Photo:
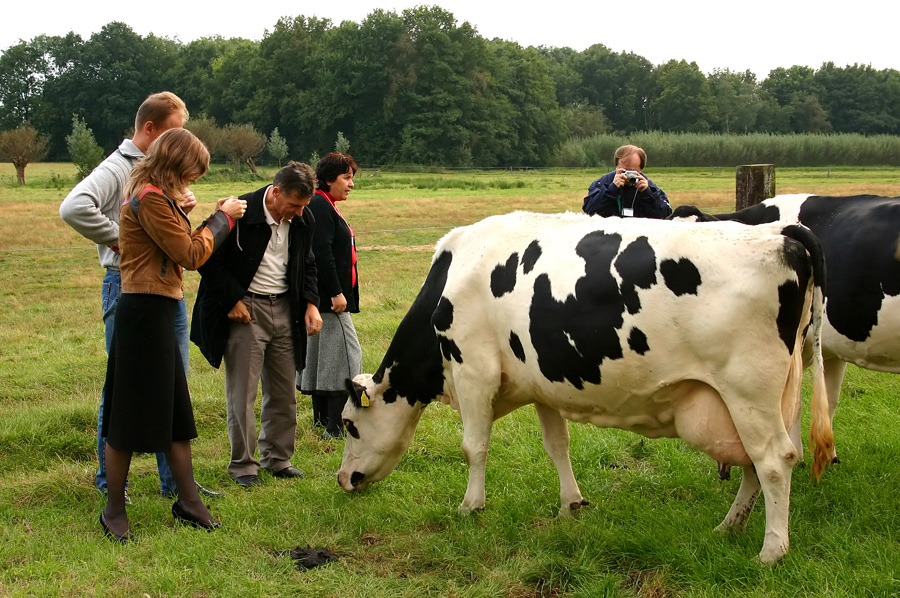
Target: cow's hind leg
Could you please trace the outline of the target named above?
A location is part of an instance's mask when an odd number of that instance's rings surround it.
[[[829,415],[833,426],[833,421],[836,409],[839,401],[843,378],[844,378],[847,366],[847,362],[841,360],[836,358],[824,359],[823,370],[829,407]],[[832,463],[841,463],[837,455],[836,446],[832,453]]]
[[[789,500],[792,469],[797,460],[797,453],[783,425],[779,412],[765,417],[758,411],[751,411],[735,421],[739,433],[755,469],[755,475],[761,488],[765,502],[766,524],[765,539],[759,557],[763,563],[773,564],[785,555],[789,546],[788,524],[789,514]],[[755,485],[748,477],[748,467],[745,467],[741,488],[729,515],[735,512],[733,521],[739,521],[736,507],[740,507],[741,502],[746,503]],[[727,516],[724,523],[730,521]]]
[[[534,404],[541,424],[544,448],[555,466],[559,475],[561,503],[560,516],[569,516],[588,503],[583,498],[573,472],[569,452],[569,435],[566,421],[558,411],[541,404]]]
[[[744,531],[749,517],[757,501],[761,488],[759,479],[753,466],[749,465],[742,468],[743,472],[740,487],[730,510],[722,522],[715,528],[716,532],[725,533],[733,531]]]

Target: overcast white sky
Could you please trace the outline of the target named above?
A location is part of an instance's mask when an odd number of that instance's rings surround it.
[[[483,37],[512,40],[524,46],[570,47],[580,51],[598,42],[617,52],[635,52],[657,65],[674,58],[695,62],[707,74],[718,68],[735,71],[752,70],[761,81],[773,68],[798,64],[818,68],[828,60],[840,67],[855,63],[870,64],[877,69],[900,68],[900,51],[896,32],[900,19],[900,1],[855,4],[830,0],[750,0],[745,2],[704,0],[646,0],[628,3],[564,0],[519,3],[491,0],[443,0],[435,3],[410,0],[330,0],[283,2],[276,0],[228,1],[214,4],[188,0],[156,0],[151,2],[79,0],[38,0],[34,3],[13,1],[0,18],[0,50],[40,34],[61,35],[74,31],[86,39],[112,21],[123,21],[140,35],[154,34],[186,41],[214,35],[258,40],[283,16],[305,15],[331,19],[336,25],[345,20],[360,22],[376,8],[401,12],[406,8],[433,3],[453,13],[459,23],[469,21]]]

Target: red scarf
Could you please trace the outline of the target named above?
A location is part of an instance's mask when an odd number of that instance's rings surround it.
[[[355,243],[355,235],[352,229],[337,207],[336,202],[328,192],[321,190],[316,190],[315,193],[325,198],[339,216],[345,223],[347,226],[351,236],[351,254],[352,258],[351,275],[351,286],[354,287],[357,285],[357,251]]]

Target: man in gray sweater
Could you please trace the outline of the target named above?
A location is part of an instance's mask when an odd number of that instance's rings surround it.
[[[184,102],[172,92],[161,92],[149,96],[139,107],[135,120],[135,132],[132,139],[126,139],[89,175],[75,186],[60,205],[60,217],[77,232],[97,244],[100,263],[106,270],[102,288],[102,306],[107,353],[114,333],[116,307],[121,287],[118,250],[119,212],[124,199],[124,187],[133,167],[156,138],[168,129],[182,127],[189,115]],[[182,360],[187,375],[189,348],[187,311],[184,300],[179,303],[175,326]],[[99,432],[102,419],[103,399],[101,395],[98,423],[98,470],[95,481],[99,491],[106,493],[105,440]],[[176,492],[175,483],[163,452],[156,455],[162,494],[173,497]],[[181,208],[188,213],[196,204],[196,199],[188,192],[188,200]],[[221,495],[203,488],[197,484],[200,494]]]

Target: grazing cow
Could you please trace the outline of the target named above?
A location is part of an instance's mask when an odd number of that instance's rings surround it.
[[[360,374],[350,385],[352,396],[343,413],[348,436],[338,481],[345,490],[358,490],[389,475],[408,448],[424,408],[433,400],[444,401],[460,412],[464,429],[462,448],[469,466],[468,488],[459,509],[464,513],[485,507],[484,475],[492,422],[523,405],[534,403],[542,426],[545,449],[558,470],[563,515],[586,504],[572,473],[566,419],[631,430],[649,437],[678,437],[717,460],[743,464],[743,479],[733,505],[717,530],[743,528],[761,488],[765,498],[766,532],[760,559],[774,563],[788,549],[788,508],[791,472],[798,453],[786,430],[796,413],[801,393],[803,341],[806,330],[816,339],[821,329],[823,263],[817,239],[803,227],[774,225],[764,228],[725,222],[715,226],[650,220],[593,218],[578,214],[548,215],[514,213],[453,230],[437,246],[431,269],[415,302],[402,321],[376,375]],[[818,476],[832,450],[821,371],[814,377],[813,452],[821,458],[812,470]]]
[[[834,197],[797,194],[778,196],[734,213],[711,215],[703,213],[693,206],[679,206],[671,218],[698,221],[732,220],[754,225],[775,222],[803,224],[819,237],[826,259],[825,320],[822,338],[824,369],[830,416],[833,420],[847,363],[880,372],[900,373],[900,232],[900,198],[872,196]],[[796,443],[800,439],[799,418],[791,434]],[[835,451],[831,460],[839,462]]]

